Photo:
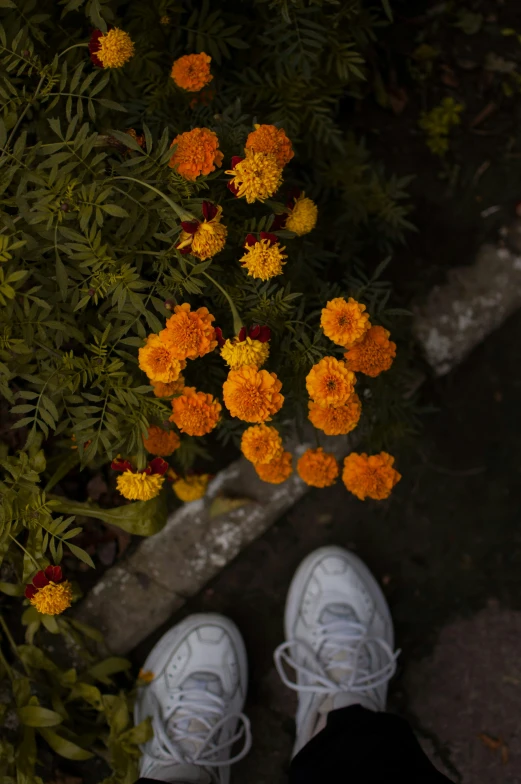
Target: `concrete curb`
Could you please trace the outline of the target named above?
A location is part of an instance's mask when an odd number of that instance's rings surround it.
[[[234,462],[214,478],[204,499],[186,504],[171,515],[162,531],[141,542],[133,554],[108,570],[75,612],[78,620],[94,625],[103,632],[108,649],[114,653],[125,654],[150,634],[180,608],[188,598],[196,594],[251,542],[265,532],[271,524],[301,498],[309,488],[301,481],[296,472],[282,485],[268,485],[259,479],[252,465],[243,458]],[[354,440],[351,436],[327,437],[320,438],[323,448],[341,458],[353,448]],[[244,505],[212,517],[212,501],[218,497],[249,499]],[[291,450],[296,458],[314,443],[310,441],[296,446]]]
[[[463,359],[510,315],[521,306],[521,221],[515,221],[510,227],[502,229],[500,242],[496,245],[486,244],[479,249],[475,262],[471,265],[452,269],[445,284],[433,288],[425,302],[414,308],[413,331],[436,375],[442,376],[458,365]]]

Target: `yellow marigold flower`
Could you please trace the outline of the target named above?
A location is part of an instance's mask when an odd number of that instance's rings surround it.
[[[124,498],[131,500],[139,500],[146,501],[158,496],[164,481],[164,476],[156,473],[136,472],[128,470],[122,473],[117,479],[117,488]]]
[[[203,52],[199,54],[191,54],[183,56],[174,61],[171,73],[171,77],[178,87],[190,92],[197,92],[210,83],[213,77],[210,71],[210,63],[212,58]]]
[[[297,197],[293,206],[288,208],[288,214],[285,224],[285,228],[300,236],[307,234],[316,226],[318,215],[318,209],[315,203],[303,193]]]
[[[344,362],[340,361],[333,357],[325,357],[313,366],[306,378],[306,386],[309,396],[316,402],[322,405],[343,405],[353,393],[356,380],[354,373],[347,368]]]
[[[227,232],[227,227],[220,223],[222,212],[222,207],[217,207],[209,202],[203,200],[203,221],[181,222],[182,231],[176,248],[183,253],[191,253],[201,260],[205,260],[214,256],[224,248],[226,242]]]
[[[266,153],[274,155],[279,167],[283,168],[294,156],[291,142],[284,130],[273,125],[265,124],[255,124],[255,130],[249,134],[246,142],[245,149],[250,150],[256,153]]]
[[[185,379],[182,373],[180,374],[177,380],[169,383],[157,382],[152,382],[154,395],[159,398],[170,398],[177,394],[181,393],[185,385]]]
[[[154,455],[163,457],[170,456],[180,445],[180,437],[173,431],[168,431],[156,425],[152,425],[148,429],[147,439],[143,437],[143,443],[147,451]]]
[[[46,586],[38,591],[30,601],[31,605],[35,607],[39,613],[50,615],[55,615],[60,614],[72,605],[72,588],[70,582],[67,580],[58,584],[51,582]]]
[[[249,204],[258,201],[264,201],[275,193],[282,183],[282,170],[273,154],[259,153],[247,151],[246,157],[235,163],[233,170],[229,170],[225,173],[233,176],[229,184],[236,196],[240,198],[244,197]]]
[[[269,342],[263,342],[247,337],[242,341],[238,337],[227,340],[221,349],[220,353],[223,358],[231,369],[235,370],[247,365],[251,365],[260,368],[267,361],[269,354]]]
[[[215,428],[219,421],[222,408],[218,401],[210,394],[198,391],[193,387],[185,387],[181,396],[172,399],[171,403],[173,412],[170,418],[182,432],[192,436],[202,436],[210,432]]]
[[[366,331],[371,327],[369,316],[365,311],[367,307],[351,297],[347,300],[340,297],[327,302],[326,307],[322,309],[321,326],[326,336],[335,343],[349,349],[364,337]]]
[[[161,331],[159,336],[163,344],[167,346],[169,351],[179,360],[194,359],[201,357],[212,351],[217,345],[215,330],[212,324],[214,318],[205,306],[192,311],[189,303],[184,303],[175,307],[173,315],[167,320],[165,329]]]
[[[166,384],[176,381],[184,368],[186,363],[180,360],[183,359],[170,343],[166,342],[160,335],[152,334],[147,337],[147,344],[138,350],[138,361],[140,369],[145,372],[149,379],[154,382],[162,382]]]
[[[254,465],[256,471],[259,478],[265,482],[273,484],[279,484],[287,480],[292,473],[293,469],[292,464],[292,456],[290,452],[283,452],[280,456],[265,464],[258,464]]]
[[[389,496],[393,488],[402,477],[393,467],[394,458],[386,452],[369,456],[365,453],[360,454],[353,452],[345,458],[342,478],[347,489],[362,501],[367,497],[377,500],[382,500]]]
[[[185,477],[176,479],[172,485],[174,492],[181,501],[188,502],[200,499],[205,495],[208,484],[210,478],[210,474],[194,474]]]
[[[241,441],[241,450],[246,459],[255,464],[265,464],[270,462],[274,459],[280,457],[283,451],[283,446],[281,436],[275,428],[264,424],[250,426],[243,433]]]
[[[308,417],[314,427],[322,431],[327,435],[344,435],[352,431],[358,424],[361,414],[361,403],[357,394],[353,393],[345,404],[338,406],[328,405],[324,406],[318,403],[310,402]]]
[[[207,175],[214,171],[216,167],[220,167],[223,159],[223,153],[218,149],[219,141],[217,135],[208,128],[195,128],[190,131],[181,134],[175,137],[171,146],[177,146],[169,162],[169,167],[176,169],[179,174],[188,180],[194,180],[201,175]]]
[[[310,486],[322,488],[330,486],[334,483],[338,476],[339,472],[339,467],[336,458],[332,454],[324,452],[322,448],[320,447],[316,449],[308,449],[299,459],[297,465],[297,470],[299,475],[304,482]]]
[[[134,45],[128,33],[116,27],[114,27],[106,33],[101,36],[98,41],[99,47],[96,53],[97,57],[105,68],[118,68],[122,66],[134,56]]]
[[[267,280],[283,272],[282,266],[286,263],[287,254],[283,253],[285,246],[281,246],[277,239],[276,235],[261,233],[261,239],[256,242],[255,237],[251,236],[252,244],[247,240],[244,254],[239,261],[247,271],[249,276],[263,280]]]
[[[355,372],[361,372],[368,376],[375,377],[390,368],[396,353],[396,344],[389,340],[390,332],[380,326],[372,326],[365,334],[361,341],[349,349],[345,354],[346,365]]]
[[[228,377],[223,386],[223,392],[224,402],[231,415],[247,422],[259,423],[269,421],[273,415],[280,410],[285,399],[280,392],[282,385],[275,373],[271,373],[264,370],[259,370],[254,366],[244,366],[237,370],[230,370]]]
[[[153,681],[155,677],[154,673],[149,670],[145,670],[141,668],[138,674],[138,679],[139,685],[147,685]]]

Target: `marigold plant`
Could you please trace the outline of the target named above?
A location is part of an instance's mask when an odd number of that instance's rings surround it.
[[[244,366],[237,370],[231,370],[223,386],[223,396],[224,402],[231,415],[247,422],[267,422],[282,408],[284,397],[280,392],[282,385],[276,374],[251,366]]]
[[[364,333],[363,339],[348,350],[345,355],[346,365],[355,372],[360,372],[372,377],[376,377],[382,372],[390,368],[396,355],[396,344],[389,340],[390,332],[380,326],[373,326]]]
[[[193,387],[185,387],[181,395],[172,399],[172,414],[169,419],[175,423],[182,433],[192,436],[202,436],[211,432],[218,424],[222,407],[212,395],[197,390]]]
[[[175,136],[170,146],[176,148],[170,159],[168,165],[175,170],[183,177],[188,180],[194,180],[202,175],[207,175],[222,165],[223,155],[218,148],[219,140],[215,132],[207,128],[196,128]]]
[[[387,498],[396,484],[400,481],[401,475],[393,468],[394,457],[385,452],[369,456],[365,453],[360,454],[353,452],[345,458],[342,479],[347,489],[361,500],[368,498],[379,500]]]
[[[246,429],[242,435],[241,444],[241,449],[243,454],[248,460],[257,465],[269,463],[274,459],[280,457],[283,451],[282,439],[278,431],[273,427],[262,424],[252,426]]]
[[[336,481],[339,473],[339,467],[335,456],[324,451],[322,447],[315,449],[308,449],[299,459],[297,463],[297,471],[301,479],[307,484],[314,487],[322,488],[330,486]]]
[[[256,471],[260,479],[270,484],[281,484],[289,478],[293,472],[292,460],[292,456],[290,452],[285,451],[281,455],[276,457],[267,463],[259,463],[254,465]]]
[[[211,57],[203,52],[199,54],[192,54],[186,55],[175,60],[172,67],[171,76],[178,87],[190,92],[198,92],[209,83],[213,78],[210,68]]]

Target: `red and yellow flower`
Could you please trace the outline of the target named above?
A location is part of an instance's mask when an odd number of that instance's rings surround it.
[[[160,457],[157,457],[150,462],[144,471],[137,471],[130,461],[119,459],[112,461],[111,468],[116,471],[122,472],[117,481],[117,487],[122,496],[128,500],[137,500],[146,501],[156,497],[159,493],[164,482],[164,475],[168,469],[168,463]]]
[[[235,370],[245,365],[251,365],[260,368],[267,360],[269,356],[269,341],[271,334],[271,330],[266,326],[262,326],[257,325],[247,330],[245,326],[241,328],[239,335],[232,339],[223,340],[221,329],[216,329],[217,337],[220,347],[220,353],[223,358],[231,369]]]
[[[285,210],[280,214],[276,215],[271,227],[273,231],[285,228],[292,231],[299,236],[303,236],[315,228],[318,217],[318,209],[315,203],[300,190],[295,189],[288,199]]]
[[[105,33],[98,29],[94,30],[91,36],[88,47],[91,60],[96,67],[105,68],[118,68],[122,66],[131,59],[134,53],[134,44],[128,33],[116,27],[112,27]]]
[[[279,165],[275,155],[261,152],[257,153],[247,149],[246,157],[234,156],[231,161],[232,169],[225,172],[233,177],[227,185],[237,198],[245,198],[248,203],[252,203],[256,201],[264,201],[274,195],[282,183],[282,169]]]
[[[72,587],[69,581],[63,577],[61,566],[49,565],[43,570],[37,572],[30,583],[25,587],[25,596],[40,614],[55,615],[60,614],[72,605]]]
[[[285,247],[280,244],[276,235],[261,231],[259,240],[252,234],[247,235],[245,243],[245,252],[239,261],[247,271],[249,276],[263,280],[267,280],[275,276],[280,275],[283,271],[283,266],[286,262],[287,254],[284,253]]]
[[[181,221],[182,231],[176,247],[181,253],[190,253],[202,260],[213,257],[223,249],[226,243],[227,229],[225,225],[221,223],[222,207],[218,207],[204,200],[202,206],[204,220]]]

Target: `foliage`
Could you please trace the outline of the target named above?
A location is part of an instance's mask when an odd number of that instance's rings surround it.
[[[1,484],[0,557],[8,576],[0,587],[14,601],[33,574],[50,562],[59,564],[65,550],[92,566],[90,556],[72,541],[81,530],[73,518],[95,516],[142,536],[157,532],[166,519],[165,497],[105,510],[52,494],[72,468],[102,467],[118,455],[133,458],[140,469],[148,462],[142,439],[150,424],[161,424],[172,413],[167,402],[157,397],[137,364],[137,351],[149,333],[161,330],[175,303],[207,306],[228,338],[235,334],[237,322],[268,325],[272,331],[269,366],[282,381],[286,404],[276,423],[282,430],[289,417],[303,424],[308,410],[304,379],[313,363],[335,350],[318,329],[320,310],[331,297],[352,295],[366,303],[373,319],[391,329],[403,313],[389,308],[390,286],[380,279],[393,247],[408,228],[407,180],[388,176],[370,157],[363,141],[343,132],[340,118],[346,101],[363,97],[367,88],[366,52],[372,47],[377,29],[392,17],[387,0],[379,7],[352,0],[342,3],[299,0],[260,0],[250,3],[185,0],[175,5],[163,0],[122,5],[112,0],[0,0],[0,392],[10,412],[11,438],[0,454],[5,479]],[[3,650],[2,677],[10,682],[10,701],[21,722],[15,738],[3,741],[0,757],[6,781],[34,782],[35,733],[58,753],[67,748],[89,748],[107,733],[116,782],[132,781],[116,749],[132,747],[138,736],[128,731],[127,698],[98,692],[92,667],[61,670],[32,642],[43,629],[77,640],[76,622],[40,615],[29,606],[24,613],[28,644],[17,647],[1,624],[11,648]],[[254,121],[284,126],[296,152],[277,199],[251,206],[231,196],[223,173],[232,155],[241,154]],[[277,232],[289,255],[283,276],[264,282],[247,276],[238,263],[246,234],[269,230],[293,185],[319,202],[318,229],[302,238],[284,230]],[[411,426],[410,404],[403,399],[404,367],[399,361],[386,380],[367,385],[368,415],[363,425],[364,440],[379,446]],[[208,127],[217,133],[226,164],[213,173],[190,182],[168,167],[173,137],[193,127]],[[222,205],[228,245],[215,258],[202,262],[175,249],[183,221],[201,217],[203,199]],[[87,44],[93,26],[105,32],[110,24],[123,28],[135,41],[136,55],[120,70],[95,69],[88,56]],[[174,58],[203,50],[211,56],[214,77],[209,93],[184,94],[169,76]],[[186,368],[187,383],[220,397],[227,369],[216,351]],[[183,474],[197,461],[220,458],[215,441],[185,437],[170,462]],[[244,428],[225,416],[216,434],[221,443],[238,442]],[[94,716],[98,734],[77,729]],[[125,132],[132,127],[143,135],[143,142]]]

